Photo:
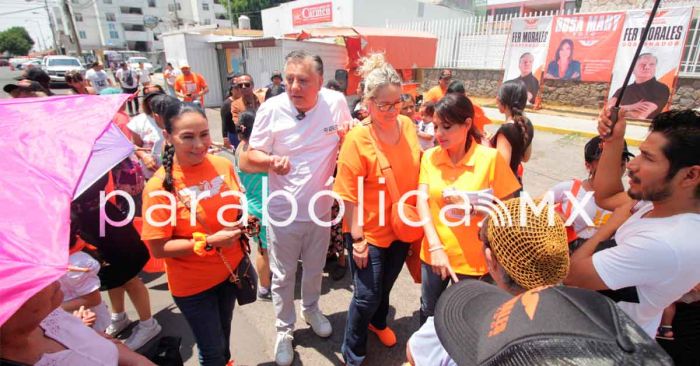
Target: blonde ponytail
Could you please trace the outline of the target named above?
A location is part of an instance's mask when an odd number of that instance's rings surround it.
[[[389,84],[401,86],[401,79],[396,71],[385,59],[384,54],[380,53],[373,53],[360,59],[360,65],[358,69],[358,74],[363,78],[365,83],[364,98],[369,99],[375,96],[378,89]]]

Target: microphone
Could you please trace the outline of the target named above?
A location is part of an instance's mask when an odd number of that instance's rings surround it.
[[[305,116],[305,112],[300,112],[296,117],[296,119],[300,121],[304,119],[306,115]]]

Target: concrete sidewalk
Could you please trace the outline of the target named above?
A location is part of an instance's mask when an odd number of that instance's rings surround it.
[[[527,117],[531,120],[536,130],[545,131],[560,134],[575,134],[590,138],[598,135],[597,128],[597,121],[596,117],[546,114],[533,111],[527,113]],[[629,146],[638,146],[645,139],[648,133],[648,126],[635,123],[628,123],[626,130],[626,140]],[[497,108],[489,107],[483,107],[486,116],[491,119],[494,123],[499,124],[504,122],[504,115],[499,112]]]

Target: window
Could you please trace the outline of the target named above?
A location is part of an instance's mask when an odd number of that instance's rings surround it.
[[[74,18],[76,22],[83,22],[83,17],[81,13],[74,13]]]
[[[221,4],[221,0],[213,0],[213,3],[216,4]]]
[[[156,6],[156,0],[148,0],[148,6],[152,8],[155,8]]]
[[[105,15],[106,21],[111,22],[115,22],[116,20],[115,14],[113,13],[105,13]]]
[[[215,13],[215,18],[221,20],[226,20],[227,18],[226,14],[221,13],[217,13],[216,15]]]
[[[207,3],[202,3],[202,10],[207,11],[209,11],[209,4]]]
[[[111,39],[118,39],[119,37],[119,35],[117,31],[112,31],[110,30],[109,34]]]
[[[112,4],[112,0],[103,0],[103,3],[106,4]]]
[[[84,31],[79,31],[79,38],[82,39],[86,39],[86,32]]]
[[[168,11],[172,12],[175,11],[175,7],[174,4],[168,4]],[[181,8],[181,4],[179,3],[178,2],[176,7],[178,11],[179,11],[183,10]]]
[[[141,8],[131,7],[120,7],[120,12],[123,14],[129,14],[142,15],[143,13],[142,9]]]
[[[144,25],[140,24],[124,24],[123,22],[122,26],[125,31],[137,31],[141,32],[145,31],[145,29]]]
[[[211,25],[211,19],[206,19],[203,21],[203,25]]]
[[[113,23],[108,23],[108,27],[110,31],[116,31],[117,29],[115,24]]]

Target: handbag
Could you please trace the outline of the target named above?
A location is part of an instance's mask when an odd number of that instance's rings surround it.
[[[420,218],[417,207],[406,202],[400,203],[399,202],[401,196],[393,170],[389,161],[376,142],[378,140],[369,126],[370,130],[370,139],[375,150],[382,175],[385,179],[392,205],[391,209],[390,222],[392,230],[399,240],[409,243],[410,247],[405,262],[411,276],[415,283],[421,283],[421,268],[420,253],[421,245],[424,233],[422,226],[415,227],[407,224],[403,221],[399,215],[399,209],[403,210],[405,218],[413,222],[419,222]]]
[[[229,281],[237,286],[236,298],[238,305],[245,305],[255,302],[257,298],[257,290],[258,276],[256,271],[249,258],[250,250],[250,246],[249,242],[250,238],[256,238],[259,242],[260,225],[249,225],[252,215],[249,215],[239,239],[239,243],[243,252],[243,256],[235,270],[230,264],[223,254],[220,248],[216,248],[216,253],[221,259],[230,274]],[[197,210],[195,208],[195,219],[204,229],[207,235],[213,234],[206,222],[202,220]],[[176,191],[178,197],[191,212],[193,211],[191,207],[189,199],[183,199],[178,191]],[[233,168],[234,176],[243,194],[245,194],[245,189],[242,185],[238,176]],[[239,221],[242,215],[240,212],[238,219]]]

